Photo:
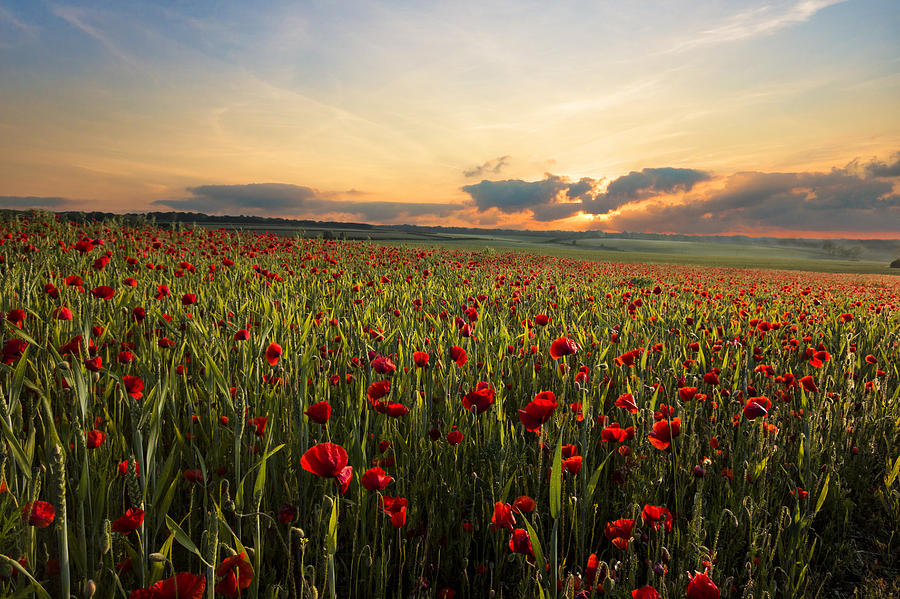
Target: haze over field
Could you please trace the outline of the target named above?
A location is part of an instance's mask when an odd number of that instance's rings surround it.
[[[900,5],[891,0],[855,1],[816,0],[755,3],[626,3],[460,2],[426,5],[419,2],[262,2],[119,2],[0,1],[0,208],[130,212],[176,210],[397,224],[779,236],[900,238]]]

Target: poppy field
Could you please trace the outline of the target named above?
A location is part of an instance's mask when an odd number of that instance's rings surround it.
[[[76,223],[40,213],[0,223],[0,362],[0,596],[131,598],[518,597],[824,597],[860,591],[875,577],[896,577],[894,531],[900,523],[900,281],[897,277],[578,261],[529,253],[393,246],[109,221]]]

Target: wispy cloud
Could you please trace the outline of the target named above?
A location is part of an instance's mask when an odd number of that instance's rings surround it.
[[[89,11],[80,8],[60,5],[51,5],[52,13],[98,42],[113,56],[121,62],[135,69],[142,68],[136,59],[121,49],[118,43],[98,26],[90,22]]]
[[[506,155],[485,161],[483,164],[464,170],[463,175],[468,178],[479,177],[488,174],[498,174],[508,163],[510,157],[509,155]]]
[[[767,4],[738,13],[716,26],[703,30],[671,47],[667,52],[674,53],[700,48],[741,41],[757,37],[769,35],[791,26],[808,21],[817,13],[825,8],[847,1],[845,0],[803,0],[784,7],[777,7]]]
[[[24,22],[2,5],[0,5],[0,22],[6,22],[11,24],[18,29],[32,38],[37,38],[38,28]]]

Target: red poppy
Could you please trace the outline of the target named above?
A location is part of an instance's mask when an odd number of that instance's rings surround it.
[[[449,350],[449,355],[450,359],[454,361],[458,365],[456,366],[462,367],[467,361],[467,354],[465,350],[461,347],[457,346],[452,346]]]
[[[864,359],[867,364],[873,365],[877,364],[877,359],[874,355],[870,354],[867,354]]]
[[[529,562],[533,562],[535,558],[532,546],[528,532],[524,529],[515,529],[513,532],[509,542],[509,547],[512,552],[525,555]]]
[[[339,485],[341,495],[346,491],[352,478],[353,467],[347,465],[349,460],[347,452],[342,446],[333,443],[325,442],[316,445],[307,450],[301,458],[301,467],[309,472],[321,477],[336,479]]]
[[[803,388],[805,390],[809,392],[817,392],[818,388],[812,376],[807,375],[799,379],[799,383]]]
[[[767,416],[772,406],[772,401],[765,397],[750,397],[747,401],[743,409],[743,414],[746,419],[751,421],[757,418]]]
[[[234,334],[233,339],[235,341],[241,341],[248,340],[250,336],[249,330],[245,329],[240,329]]]
[[[712,371],[704,374],[703,379],[704,383],[711,385],[719,385],[719,377],[717,372]]]
[[[130,376],[125,375],[122,380],[127,393],[132,397],[136,399],[142,398],[142,391],[144,387],[144,383],[142,379],[138,377]]]
[[[641,354],[645,350],[642,348],[637,348],[614,358],[614,363],[618,366],[625,366],[632,367],[635,365],[635,361]]]
[[[141,526],[144,520],[144,511],[138,508],[129,508],[124,515],[115,520],[111,526],[111,531],[125,534],[129,534]]]
[[[93,372],[99,372],[102,368],[102,359],[100,356],[96,356],[96,357],[88,359],[84,361],[84,365],[87,370]]]
[[[100,447],[105,440],[107,436],[105,432],[98,430],[90,430],[85,433],[86,437],[86,445],[88,449],[95,449]]]
[[[372,467],[365,472],[361,478],[361,483],[364,488],[369,491],[384,490],[391,481],[393,480],[391,476],[387,475],[383,469],[379,467]]]
[[[9,311],[6,315],[6,320],[18,328],[22,328],[24,321],[26,317],[26,312],[21,309],[14,309]]]
[[[187,572],[181,572],[170,578],[160,581],[149,587],[132,592],[128,599],[202,599],[206,586],[206,577],[202,575],[197,576]]]
[[[117,465],[118,473],[123,477],[127,475],[129,468],[129,460],[123,460]],[[133,469],[135,473],[136,477],[140,477],[140,467],[138,461],[132,461]]]
[[[693,400],[696,395],[698,391],[698,387],[681,387],[679,390],[679,396],[681,401],[685,402]]]
[[[680,418],[674,418],[670,420],[663,419],[656,422],[648,435],[651,444],[656,448],[662,450],[669,450],[672,439],[680,434],[680,426],[681,422]]]
[[[707,574],[698,572],[692,577],[691,577],[686,589],[686,595],[687,599],[719,599],[720,595],[720,591]]]
[[[673,517],[670,511],[666,508],[662,506],[655,506],[647,504],[643,507],[641,515],[644,523],[650,525],[654,530],[658,530],[664,518],[664,527],[666,532],[672,532],[674,523]]]
[[[186,306],[194,304],[197,300],[197,296],[192,293],[187,293],[182,296],[181,300],[182,306]]]
[[[159,284],[157,288],[157,292],[155,296],[156,300],[161,300],[170,296],[170,290],[168,286],[163,284]]]
[[[367,399],[373,407],[376,402],[384,397],[389,393],[391,385],[389,380],[384,380],[380,381],[377,381],[369,385],[366,392]]]
[[[558,405],[554,393],[550,391],[544,391],[537,394],[533,400],[526,405],[524,409],[518,411],[519,415],[521,421],[528,431],[534,432],[540,429],[543,423],[549,420]]]
[[[634,414],[638,413],[639,410],[631,393],[624,393],[615,401],[615,406],[628,410],[630,413]]]
[[[59,320],[72,321],[74,316],[72,310],[67,307],[63,306],[54,310],[53,315],[55,319]]]
[[[573,475],[577,475],[581,469],[583,460],[582,456],[573,456],[566,459],[561,462],[563,472],[567,472]]]
[[[536,503],[534,499],[527,495],[523,495],[516,498],[513,502],[512,506],[514,511],[521,513],[530,513],[536,508]]]
[[[328,401],[322,400],[324,401],[317,402],[309,406],[309,407],[304,413],[308,416],[310,420],[318,424],[323,425],[327,423],[330,418],[332,409]]]
[[[455,446],[462,442],[464,436],[462,432],[458,430],[451,430],[447,435],[447,440],[449,444]]]
[[[620,519],[612,522],[608,522],[604,530],[604,535],[618,548],[623,550],[626,549],[631,538],[633,529],[635,522],[633,519]]]
[[[389,358],[380,356],[371,361],[372,369],[377,373],[383,375],[388,375],[392,373],[396,370],[396,364]]]
[[[381,496],[381,506],[384,512],[390,515],[392,525],[396,528],[400,528],[405,525],[407,514],[408,503],[407,498],[397,497]]]
[[[279,521],[283,524],[289,524],[296,518],[297,512],[296,508],[292,505],[288,503],[284,503],[278,510],[277,515]]]
[[[22,520],[28,522],[28,524],[37,528],[46,528],[54,521],[55,515],[55,510],[52,504],[44,501],[37,500],[22,507]]]
[[[511,530],[514,528],[515,522],[515,518],[513,514],[513,507],[509,504],[502,502],[496,502],[495,504],[490,527],[491,530],[497,530],[505,528]]]
[[[24,353],[25,349],[28,347],[28,343],[19,339],[10,339],[5,343],[0,352],[4,364],[12,364],[20,359]]]
[[[613,423],[601,431],[601,439],[606,442],[615,443],[620,443],[624,441],[628,438],[628,431],[624,429],[617,423]]]
[[[418,351],[413,353],[413,358],[414,362],[417,368],[422,368],[427,367],[429,360],[429,353]]]
[[[271,366],[275,366],[278,362],[283,352],[282,347],[278,344],[273,342],[267,347],[266,352],[266,358],[268,362]]]
[[[464,396],[462,402],[464,408],[470,411],[474,408],[476,413],[480,414],[490,409],[494,402],[495,391],[490,383],[482,381],[478,383],[473,391],[471,391]]]
[[[255,431],[254,432],[257,437],[264,437],[267,424],[268,418],[264,416],[258,416],[248,420],[248,423],[255,427]]]
[[[91,290],[91,293],[95,298],[107,300],[111,299],[115,294],[115,289],[109,286],[98,286]]]
[[[240,591],[249,587],[252,582],[254,574],[251,564],[246,559],[246,554],[243,552],[237,555],[231,556],[223,560],[216,570],[216,576],[222,579],[215,586],[215,592],[232,598],[236,598],[240,596]]]
[[[592,590],[595,581],[599,566],[599,561],[597,555],[592,553],[589,557],[584,572],[584,581],[587,589]]]
[[[556,360],[564,356],[572,355],[578,352],[580,348],[575,341],[564,337],[560,337],[552,342],[550,348],[550,354],[553,359]]]
[[[183,472],[184,477],[188,482],[193,483],[203,483],[204,479],[202,469],[188,469]]]
[[[535,316],[534,320],[535,324],[540,325],[538,326],[544,327],[548,325],[552,318],[544,314],[540,314]]]
[[[660,596],[654,587],[648,585],[632,591],[632,599],[660,599]]]

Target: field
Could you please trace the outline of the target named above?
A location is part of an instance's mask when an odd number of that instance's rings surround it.
[[[900,591],[895,533],[900,523],[900,278],[883,274],[833,273],[659,264],[703,256],[727,266],[829,261],[813,255],[785,257],[776,250],[750,257],[728,246],[715,255],[690,243],[661,250],[645,241],[610,250],[611,239],[574,246],[511,239],[486,248],[460,236],[443,245],[329,240],[221,230],[133,227],[114,220],[78,225],[38,215],[0,222],[2,345],[0,383],[0,596],[131,598],[218,597],[509,597],[888,597]],[[651,258],[627,265],[614,257],[626,252]]]

